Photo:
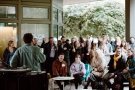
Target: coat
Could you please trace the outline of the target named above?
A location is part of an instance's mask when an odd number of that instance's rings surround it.
[[[52,68],[53,75],[54,77],[59,76],[66,76],[67,74],[67,63],[64,61],[60,62],[59,60],[55,60],[53,63]]]
[[[108,65],[109,66],[108,70],[109,68],[109,73],[115,73],[116,74],[122,72],[124,68],[125,70],[126,67],[126,63],[122,55],[117,62],[116,69],[114,69],[114,58],[113,60],[114,56],[115,55],[112,55],[110,61]]]
[[[50,57],[51,49],[51,45],[50,42],[49,42],[45,44],[43,48],[44,48],[44,54],[46,55],[47,61]],[[53,44],[55,50],[55,54],[54,58],[58,57],[57,56],[57,48],[55,44]]]
[[[5,48],[3,55],[3,60],[5,64],[9,65],[11,59],[15,52],[17,48],[14,47],[13,50],[12,54],[7,47],[6,50]]]
[[[129,68],[130,77],[135,79],[135,57],[133,56],[131,56],[127,58],[127,64]]]

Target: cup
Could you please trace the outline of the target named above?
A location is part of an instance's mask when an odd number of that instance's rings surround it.
[[[40,48],[41,53],[43,53],[44,49],[42,48]]]

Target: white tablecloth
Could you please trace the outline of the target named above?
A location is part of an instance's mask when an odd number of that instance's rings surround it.
[[[73,80],[75,78],[73,77],[54,77],[53,80],[63,80],[61,81],[68,80]]]
[[[50,81],[50,85],[49,90],[53,90],[54,90],[55,86],[54,85],[54,81],[58,81],[56,80],[63,81],[67,81],[65,80],[69,81],[67,80],[73,80],[75,78],[73,77],[67,76],[69,77],[65,76],[67,77],[61,76],[63,77],[55,77],[51,79],[50,79],[49,83]],[[63,86],[63,90],[65,90],[64,87],[64,82],[62,82]],[[52,83],[52,84],[51,85],[51,83]],[[53,89],[51,89],[51,88],[52,88]]]

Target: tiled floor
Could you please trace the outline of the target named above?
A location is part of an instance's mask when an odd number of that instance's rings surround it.
[[[63,90],[76,90],[74,84],[70,85],[65,86],[65,89]],[[79,86],[77,90],[92,90],[92,89],[89,85],[88,89],[83,89],[83,85],[82,85],[80,86]],[[128,87],[124,87],[124,90],[129,90],[129,88]],[[57,90],[58,90],[58,89],[57,88]]]
[[[74,85],[69,86],[69,85],[65,87],[65,90],[76,90],[75,88]],[[79,88],[77,90],[92,90],[91,86],[90,88],[89,86],[88,89],[83,89],[83,86],[79,86]],[[125,87],[124,90],[129,90],[129,88],[127,87]]]

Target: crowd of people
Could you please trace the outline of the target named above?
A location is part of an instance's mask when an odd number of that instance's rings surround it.
[[[83,80],[87,82],[84,86],[84,90],[85,88],[86,90],[91,82],[92,88],[104,88],[103,90],[110,88],[111,88],[115,90],[123,90],[123,82],[126,81],[133,81],[134,78],[135,80],[135,59],[134,55],[135,49],[135,38],[131,37],[129,42],[124,40],[119,37],[116,37],[115,40],[111,40],[108,35],[102,35],[101,37],[97,37],[97,38],[91,36],[84,40],[84,38],[80,37],[79,38],[75,37],[71,38],[71,40],[67,39],[63,35],[59,41],[55,45],[53,37],[49,37],[49,39],[47,43],[45,38],[40,46],[39,44],[38,46],[38,41],[35,37],[34,39],[31,33],[25,33],[23,39],[25,43],[25,44],[17,49],[17,48],[14,47],[14,43],[13,41],[9,41],[8,46],[5,50],[3,54],[3,62],[6,67],[21,67],[19,66],[27,67],[31,68],[36,71],[45,70],[50,77],[65,76],[73,76],[74,78],[75,88],[77,89],[79,84],[80,85],[81,85]],[[61,90],[63,89],[60,81],[56,81]],[[100,81],[104,82],[103,83],[102,86],[96,83]],[[109,80],[113,78],[114,79],[114,83],[112,84]],[[135,83],[132,85],[130,85],[130,89],[131,88],[135,87]],[[42,51],[43,48],[43,53]]]

